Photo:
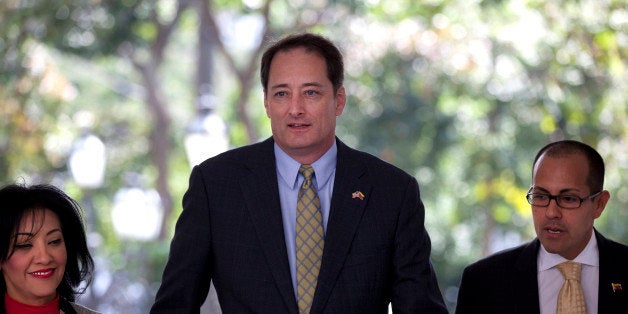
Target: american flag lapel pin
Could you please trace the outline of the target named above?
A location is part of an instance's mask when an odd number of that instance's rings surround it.
[[[365,196],[364,193],[358,190],[358,191],[353,192],[352,195],[352,199],[359,198],[361,200],[363,200]]]
[[[623,289],[622,284],[620,283],[611,283],[612,288],[613,292],[614,293],[618,293],[622,291]]]

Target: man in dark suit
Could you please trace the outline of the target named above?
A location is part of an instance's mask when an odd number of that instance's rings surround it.
[[[610,197],[609,191],[603,190],[604,166],[602,158],[592,147],[578,141],[560,141],[549,144],[540,150],[533,162],[532,185],[526,197],[531,206],[537,238],[530,243],[492,255],[469,266],[464,270],[458,296],[456,313],[561,313],[559,301],[565,281],[559,265],[565,262],[570,262],[580,268],[580,290],[584,298],[584,306],[580,307],[589,314],[628,313],[628,299],[626,293],[628,281],[628,247],[607,239],[594,229],[593,223],[602,213]]]
[[[300,34],[287,37],[270,47],[262,57],[261,75],[266,113],[270,119],[273,136],[263,142],[235,149],[207,160],[193,169],[172,243],[168,262],[151,313],[198,313],[213,280],[223,313],[386,313],[391,302],[393,311],[408,313],[447,313],[430,260],[430,239],[424,227],[424,210],[416,180],[405,172],[370,155],[351,149],[335,137],[336,118],[344,109],[346,97],[343,85],[343,64],[341,54],[333,44],[319,35]],[[302,249],[295,238],[299,235],[297,202],[301,203],[300,188],[315,186],[316,209],[320,222],[312,223],[314,229],[323,227],[322,254],[308,262],[302,262]],[[308,289],[301,287],[305,279],[297,279],[305,263],[305,277],[315,280],[308,300]],[[301,167],[314,168],[313,178],[309,179],[299,172]]]

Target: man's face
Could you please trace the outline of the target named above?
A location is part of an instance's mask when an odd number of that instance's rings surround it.
[[[547,207],[531,206],[536,234],[544,247],[548,252],[558,254],[567,259],[571,260],[578,256],[587,244],[592,233],[594,220],[600,216],[609,197],[608,191],[604,191],[597,197],[583,201],[579,208],[571,209],[565,209],[558,206],[555,200],[551,200]],[[543,155],[536,163],[533,173],[533,183],[531,193],[553,195],[572,195],[583,198],[600,191],[591,191],[586,183],[589,167],[586,158],[580,154],[571,154],[566,156],[554,157]]]
[[[335,140],[336,117],[342,113],[346,102],[344,87],[340,87],[336,93],[327,75],[327,69],[325,59],[315,52],[308,52],[303,48],[296,48],[286,51],[279,51],[272,60],[269,73],[269,79],[266,93],[264,97],[264,104],[267,115],[270,119],[274,139],[281,149],[293,158],[303,164],[310,164],[315,161],[330,148]]]

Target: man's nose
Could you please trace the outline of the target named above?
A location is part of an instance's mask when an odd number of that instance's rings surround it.
[[[291,115],[296,116],[300,115],[304,113],[305,106],[304,105],[303,97],[297,94],[293,94],[290,100],[290,113]]]
[[[560,206],[559,206],[556,198],[552,198],[554,199],[550,199],[550,201],[547,207],[546,208],[546,216],[551,219],[561,218],[562,214]]]

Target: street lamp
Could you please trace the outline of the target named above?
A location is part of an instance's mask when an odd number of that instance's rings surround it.
[[[104,178],[106,163],[106,155],[104,143],[96,136],[87,131],[74,145],[69,160],[69,166],[71,174],[78,186],[84,189],[95,189],[102,186]]]
[[[106,162],[106,157],[105,144],[96,136],[85,130],[84,133],[74,144],[68,162],[68,166],[72,176],[77,185],[82,189],[85,206],[87,210],[87,225],[89,234],[94,235],[93,240],[97,238],[96,233],[92,233],[94,226],[94,211],[90,191],[101,187],[104,181]]]
[[[120,237],[134,240],[145,241],[156,239],[159,234],[163,217],[163,211],[159,194],[153,189],[145,189],[135,186],[121,188],[114,196],[114,205],[112,211],[112,221],[115,231]]]
[[[95,225],[94,221],[95,217],[94,208],[91,197],[91,191],[100,188],[103,184],[105,175],[106,161],[106,151],[105,144],[96,136],[87,131],[90,126],[86,123],[80,126],[84,129],[83,134],[74,144],[68,160],[68,167],[73,179],[83,192],[83,201],[85,206],[87,239],[88,245],[93,248],[98,246],[101,241],[101,237],[95,230]],[[91,285],[88,290],[89,297],[86,301],[93,306],[97,304],[94,298],[94,285]]]
[[[197,165],[206,159],[214,156],[228,149],[229,145],[226,132],[226,126],[221,117],[214,112],[215,102],[212,96],[205,96],[213,99],[200,102],[207,105],[199,105],[198,111],[197,115],[187,128],[187,132],[184,143],[188,160],[191,166]]]

